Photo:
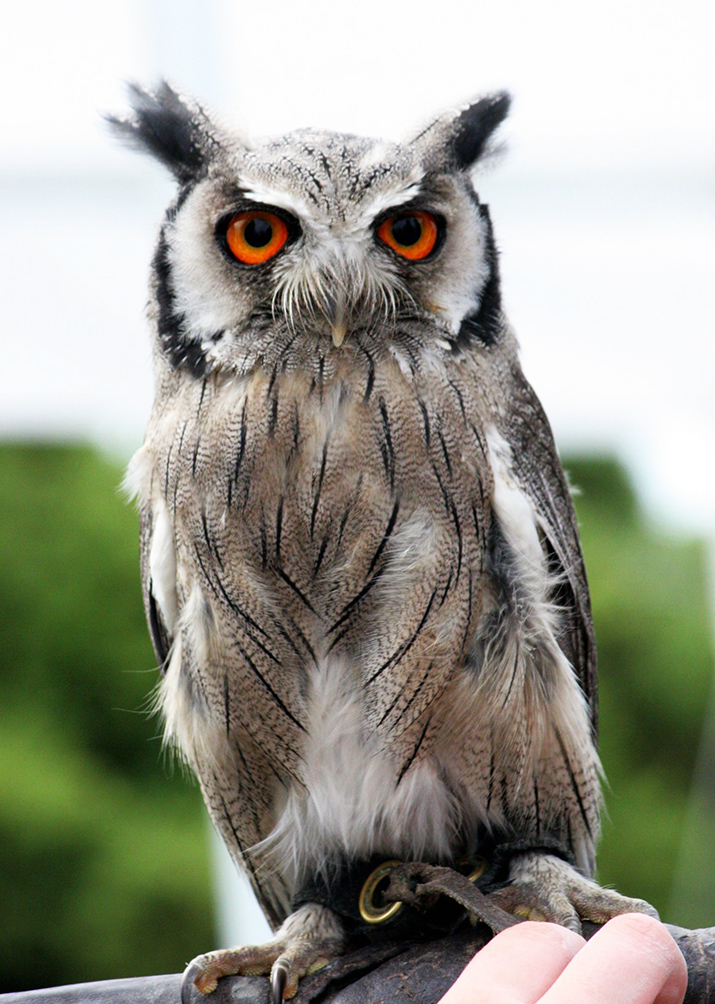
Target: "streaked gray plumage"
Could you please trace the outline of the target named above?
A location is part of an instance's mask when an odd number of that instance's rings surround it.
[[[516,341],[502,313],[497,258],[488,209],[477,197],[469,175],[509,107],[503,94],[442,117],[402,146],[310,130],[254,145],[218,128],[200,108],[163,85],[155,94],[134,90],[132,118],[113,121],[118,131],[169,165],[181,187],[164,220],[153,265],[151,304],[157,394],[145,442],[128,474],[141,504],[144,599],[163,676],[159,697],[168,732],[196,773],[211,815],[234,858],[246,871],[274,928],[287,918],[293,893],[306,877],[341,860],[378,855],[409,860],[448,860],[477,852],[485,836],[568,849],[581,875],[560,859],[526,851],[513,862],[514,887],[526,890],[538,874],[543,896],[528,906],[573,927],[579,917],[640,907],[592,884],[600,800],[596,749],[596,661],[588,591],[572,503],[546,418],[518,363]],[[293,965],[289,983],[342,946],[341,922],[325,908],[307,906],[291,917],[270,946],[204,958],[206,990],[226,971],[264,971],[282,953]],[[267,261],[248,265],[232,257],[226,227],[253,209],[285,223],[285,244]],[[385,242],[395,219],[409,228],[436,227],[433,251],[415,260]]]

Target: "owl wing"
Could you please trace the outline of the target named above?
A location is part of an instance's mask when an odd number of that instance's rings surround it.
[[[550,569],[559,582],[554,600],[562,610],[559,643],[575,672],[588,702],[594,740],[597,734],[597,665],[595,640],[588,585],[575,512],[568,484],[559,459],[550,425],[540,402],[519,367],[514,365],[509,399],[510,409],[504,433],[512,449],[513,471],[534,508],[545,536],[545,548]]]
[[[260,874],[247,850],[266,836],[258,814],[271,799],[275,777],[249,736],[243,735],[241,749],[236,751],[236,760],[222,759],[220,767],[205,758],[193,759],[192,765],[199,778],[208,810],[231,855],[244,871],[270,924],[276,929],[290,912],[288,891],[280,875],[276,871]],[[162,562],[152,553],[157,535],[161,538],[167,531],[167,518],[146,503],[140,507],[140,559],[143,596],[146,616],[154,649],[163,676],[166,672],[177,626],[178,611],[171,611],[172,595],[175,591],[176,570],[171,560]],[[191,655],[184,649],[181,660],[189,659],[189,664],[185,666],[187,676],[192,676]],[[160,581],[153,581],[152,567],[156,567]],[[226,691],[225,702],[230,701]]]

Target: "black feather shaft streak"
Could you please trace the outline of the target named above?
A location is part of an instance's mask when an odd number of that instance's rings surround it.
[[[288,615],[286,615],[291,628],[293,629],[307,651],[316,667],[317,665],[317,657],[313,648],[298,624]],[[278,629],[282,631],[282,627]]]
[[[432,469],[439,486],[443,499],[447,515],[451,516],[451,510],[452,500],[450,495],[447,491],[438,469],[434,461],[432,461]]]
[[[306,732],[305,728],[295,716],[290,711],[283,702],[274,689],[268,682],[243,647],[236,641],[237,647],[242,657],[259,681],[265,688],[271,696],[273,700],[278,707],[301,731]],[[295,753],[295,749],[290,751]]]
[[[454,524],[457,536],[458,551],[457,558],[457,564],[455,580],[455,587],[457,584],[461,573],[463,553],[463,537],[462,530],[454,500],[450,497],[450,504],[451,514]]]
[[[447,382],[454,392],[457,398],[464,423],[466,424],[467,420],[465,406],[463,396],[459,388],[451,379],[447,378]]]
[[[166,462],[165,467],[164,490],[164,495],[166,499],[168,496],[169,476],[171,456],[173,447],[173,441],[168,448]]]
[[[449,575],[441,598],[439,604],[440,609],[443,606],[449,591],[451,584],[454,572],[453,567],[450,567]]]
[[[517,672],[519,666],[520,648],[520,644],[518,636],[515,639],[515,651],[512,670],[507,691],[502,703],[502,710],[505,708],[510,698],[515,681]]]
[[[281,558],[281,539],[282,535],[283,513],[284,500],[282,495],[278,504],[276,516],[275,547],[276,557],[280,562]]]
[[[421,691],[430,673],[434,664],[431,660],[419,684],[400,713],[400,719],[404,719],[408,711]],[[403,695],[403,691],[400,689],[391,703],[378,722],[378,728],[382,725],[387,718],[394,709],[400,699]]]
[[[328,447],[328,440],[326,439],[323,446],[321,464],[315,496],[311,516],[310,533],[311,541],[313,538],[315,525],[320,499],[326,467]]]
[[[318,365],[319,367],[318,372],[317,385],[320,405],[322,406],[323,402],[324,388],[324,377],[325,357],[320,353]]]
[[[350,504],[346,509],[340,523],[336,544],[336,553],[340,548],[344,532],[351,512],[355,507],[361,491],[363,480],[362,472],[358,477],[358,479],[355,492]]]
[[[261,567],[264,572],[267,565],[267,533],[265,521],[265,515],[263,505],[261,505],[260,533],[261,545]]]
[[[316,611],[308,599],[293,580],[287,575],[283,569],[277,567],[276,572],[279,576],[298,597],[311,612],[317,616]]]
[[[386,669],[392,665],[397,665],[404,657],[414,644],[419,636],[427,620],[435,599],[437,591],[435,587],[431,595],[423,615],[417,628],[410,638],[400,646],[387,661],[380,666],[366,682],[366,686],[372,684]]]
[[[422,400],[418,398],[418,403],[422,414],[424,429],[425,446],[428,450],[430,446],[431,432],[430,421],[426,404]]]
[[[224,674],[224,705],[225,727],[226,737],[230,738],[230,691],[228,675]]]
[[[415,746],[411,755],[401,770],[395,787],[397,788],[414,761],[422,745],[431,722],[431,717],[428,717],[427,721]]]
[[[438,429],[438,435],[447,471],[451,479],[452,476],[452,467],[451,462],[445,441],[441,429]]]
[[[240,420],[239,446],[234,467],[234,481],[237,481],[244,456],[247,432],[246,415],[247,402],[244,398]]]
[[[206,376],[202,381],[201,391],[198,405],[196,415],[197,420],[199,419],[203,405],[206,390],[207,382]]]
[[[232,611],[244,619],[253,629],[257,631],[266,638],[268,638],[267,634],[229,595],[220,577],[216,576],[217,587],[203,562],[198,545],[195,545],[195,552],[197,559],[206,581],[218,599],[223,598],[229,606]]]
[[[278,416],[278,406],[279,404],[277,394],[273,399],[271,405],[271,411],[269,419],[268,433],[269,437],[273,437],[277,426]]]
[[[461,651],[465,651],[465,646],[468,640],[471,629],[473,594],[473,576],[472,569],[468,567],[468,608],[467,606],[468,615],[462,642],[461,647]]]
[[[481,453],[484,460],[487,458],[487,447],[483,437],[476,425],[474,423],[470,423],[470,427],[474,436]]]
[[[365,389],[363,399],[364,403],[368,401],[373,391],[375,378],[375,365],[374,360],[370,352],[365,348],[357,335],[353,335],[353,339],[358,348],[364,355],[367,362],[368,370]]]
[[[379,400],[379,406],[383,427],[383,438],[380,444],[381,453],[386,474],[388,478],[391,490],[394,490],[395,468],[395,457],[389,419],[386,404],[382,396]]]
[[[318,554],[313,569],[313,578],[315,579],[317,576],[323,561],[326,551],[329,539],[329,535],[326,533],[322,539]]]
[[[202,514],[202,527],[205,541],[209,554],[213,554],[217,561],[221,570],[223,571],[223,562],[220,555],[217,542],[211,535],[208,528],[207,517],[205,511]]]
[[[187,419],[182,426],[178,448],[178,454],[181,455],[181,453],[188,424],[189,424]]]
[[[575,794],[581,815],[590,838],[593,839],[592,829],[583,802],[580,790],[574,774],[573,769],[564,744],[559,731],[555,725],[551,725],[555,736],[569,777],[570,783]]]
[[[342,608],[339,618],[330,628],[328,633],[332,633],[348,618],[355,607],[367,594],[382,574],[382,568],[372,574],[374,569],[392,534],[398,517],[399,509],[399,499],[394,504],[392,512],[382,539],[371,561],[367,574],[368,578],[366,583],[355,597]]]

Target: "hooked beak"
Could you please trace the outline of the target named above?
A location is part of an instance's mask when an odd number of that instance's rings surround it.
[[[335,347],[339,348],[343,344],[347,329],[344,319],[342,317],[338,320],[334,321],[331,325],[332,340]]]
[[[333,344],[337,349],[341,346],[347,334],[346,305],[345,293],[341,290],[332,298],[326,313],[326,319],[331,331]]]

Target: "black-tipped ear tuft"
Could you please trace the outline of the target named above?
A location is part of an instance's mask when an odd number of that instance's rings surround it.
[[[190,105],[166,83],[162,80],[154,92],[148,91],[135,84],[128,84],[131,108],[134,114],[126,119],[108,114],[105,118],[115,133],[130,146],[154,156],[168,168],[182,185],[195,179],[204,173],[217,142],[209,118],[198,105]]]
[[[451,146],[456,165],[461,169],[467,169],[477,161],[485,152],[491,135],[507,116],[511,102],[511,96],[506,92],[501,92],[494,95],[486,96],[467,108],[454,120]]]

